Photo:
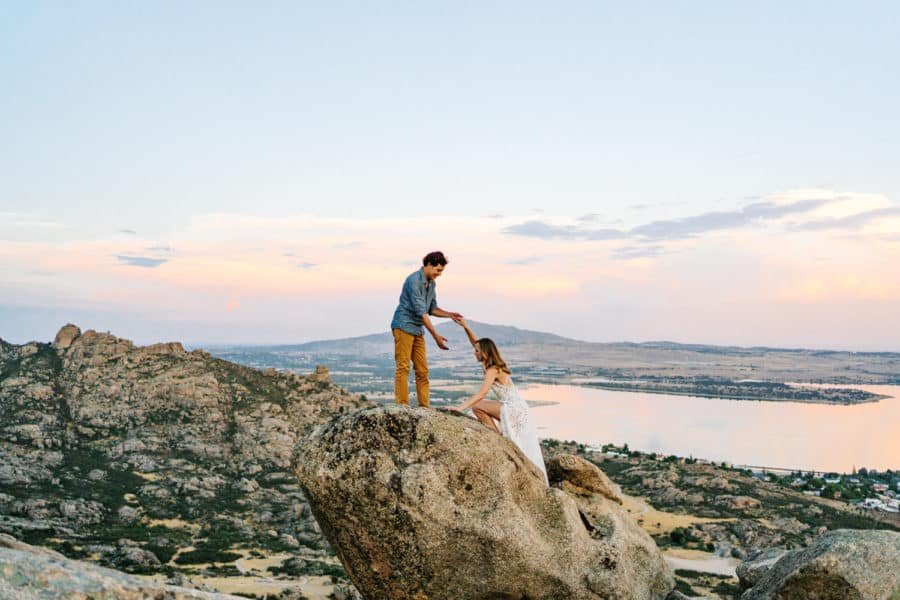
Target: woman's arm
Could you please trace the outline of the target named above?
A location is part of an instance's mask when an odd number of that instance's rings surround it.
[[[458,312],[449,311],[436,307],[429,313],[433,316],[444,318],[449,318],[457,322],[464,317]]]
[[[469,327],[465,319],[461,318],[456,322],[463,327],[472,346],[476,348],[477,340],[475,335]]]
[[[463,404],[458,407],[455,407],[455,410],[464,411],[484,399],[491,387],[493,383],[497,378],[499,371],[495,368],[491,368],[487,370],[486,369],[483,384],[478,392]]]

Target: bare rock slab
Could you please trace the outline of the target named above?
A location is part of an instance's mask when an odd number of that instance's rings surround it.
[[[33,547],[4,535],[0,539],[0,599],[31,600],[70,599],[89,600],[95,599],[138,600],[152,599],[157,600],[240,600],[239,596],[214,593],[162,584],[84,562],[67,559],[54,551]]]
[[[837,530],[821,536],[811,547],[789,552],[779,559],[753,586],[741,596],[742,600],[795,600],[804,599],[827,600],[895,600],[900,598],[900,533],[892,531],[870,530]]]
[[[530,599],[663,599],[674,586],[673,576],[652,540],[616,502],[599,493],[575,498],[562,490],[545,485],[539,472],[515,445],[471,419],[455,413],[393,405],[352,412],[317,429],[310,437],[297,445],[296,472],[323,532],[337,551],[350,577],[364,597],[371,600]]]

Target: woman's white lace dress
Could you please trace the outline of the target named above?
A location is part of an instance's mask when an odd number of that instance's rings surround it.
[[[535,464],[543,475],[546,484],[547,480],[547,475],[535,427],[530,417],[528,405],[520,396],[515,385],[510,378],[508,384],[504,385],[496,380],[492,387],[498,399],[502,404],[500,411],[500,430],[503,436],[514,442],[531,462]]]

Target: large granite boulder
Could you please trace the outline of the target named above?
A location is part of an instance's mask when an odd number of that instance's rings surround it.
[[[766,576],[772,568],[788,551],[780,548],[769,548],[758,553],[744,561],[736,567],[736,573],[739,579],[740,585],[742,590],[750,589]]]
[[[319,428],[297,447],[296,471],[318,521],[357,588],[368,599],[428,600],[459,599],[663,599],[674,586],[673,576],[652,540],[617,503],[600,494],[575,499],[560,489],[546,487],[538,470],[512,443],[462,414],[393,405],[349,413]],[[591,500],[590,511],[580,508]]]
[[[789,552],[782,557],[764,573],[755,573],[756,583],[741,596],[742,600],[758,600],[767,599],[790,600],[810,599],[823,600],[895,600],[900,597],[900,532],[872,530],[837,530],[821,536],[811,547]],[[751,581],[741,578],[745,585]],[[745,570],[738,570],[739,576]]]
[[[158,600],[241,600],[238,596],[215,593],[167,585],[79,561],[67,559],[58,553],[45,549],[30,546],[7,535],[0,533],[0,599],[21,600],[77,599]]]
[[[80,328],[73,324],[69,323],[62,327],[58,332],[52,344],[53,347],[60,351],[68,349],[74,340],[82,334]]]
[[[546,461],[549,483],[557,485],[562,489],[578,496],[590,496],[594,494],[599,494],[621,505],[623,502],[615,486],[611,481],[597,466],[582,458],[569,454],[559,454]]]

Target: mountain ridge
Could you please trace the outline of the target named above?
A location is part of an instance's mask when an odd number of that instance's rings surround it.
[[[568,344],[582,348],[631,348],[652,350],[657,349],[681,351],[742,353],[777,352],[824,355],[845,355],[881,357],[900,359],[900,351],[864,351],[791,346],[751,345],[727,345],[672,341],[668,340],[597,342],[581,340],[549,332],[534,330],[508,325],[501,325],[469,321],[470,326],[478,337],[489,337],[500,345],[511,345],[541,343]],[[293,344],[218,344],[205,346],[193,345],[189,347],[230,348],[246,348],[318,352],[355,353],[363,346],[393,343],[390,331],[386,331],[342,338],[328,338]],[[438,332],[452,342],[467,343],[463,330],[453,322],[444,322],[435,326]]]

